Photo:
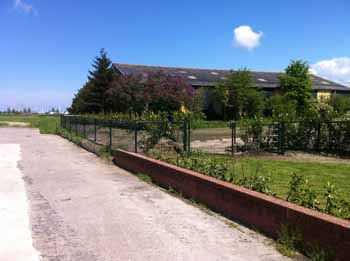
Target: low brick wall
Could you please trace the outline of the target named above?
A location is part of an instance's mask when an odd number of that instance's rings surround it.
[[[336,256],[336,260],[350,260],[350,222],[302,207],[256,192],[185,169],[153,159],[137,154],[121,150],[117,150],[114,154],[114,160],[116,165],[135,173],[141,173],[149,175],[155,183],[166,188],[170,187],[179,192],[186,197],[193,199],[204,204],[211,209],[222,214],[227,217],[239,221],[272,237],[276,238],[282,224],[287,224],[297,228],[300,232],[306,245],[317,247],[330,251]]]

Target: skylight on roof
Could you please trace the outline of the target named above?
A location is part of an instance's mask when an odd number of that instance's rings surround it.
[[[189,79],[197,79],[197,77],[192,75],[188,76]]]
[[[212,75],[220,75],[216,72],[211,72]]]
[[[259,81],[263,82],[267,82],[267,80],[262,78],[258,78]]]
[[[188,73],[187,72],[183,70],[180,70],[179,73],[184,74]]]
[[[329,85],[330,83],[326,81],[322,81],[322,84]]]
[[[224,77],[221,77],[222,80],[226,80],[228,78]]]

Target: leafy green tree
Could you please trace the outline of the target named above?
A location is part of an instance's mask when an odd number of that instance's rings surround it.
[[[261,93],[254,85],[249,71],[245,69],[241,69],[243,70],[233,71],[223,80],[219,82],[216,86],[216,93],[219,98],[224,106],[224,118],[228,119],[229,118],[236,120],[240,119],[243,116],[253,117],[261,114],[263,107],[264,102],[263,97]]]
[[[256,90],[256,88],[249,88],[247,92],[245,99],[245,102],[243,111],[243,115],[249,118],[258,117],[260,117],[265,107],[265,103],[264,96],[261,92]]]
[[[296,111],[297,106],[295,101],[294,100],[290,100],[285,96],[278,95],[270,97],[269,105],[271,109],[272,114],[272,118],[279,121],[292,121],[296,119],[297,118]]]
[[[297,105],[297,110],[299,114],[302,114],[309,105],[311,100],[312,94],[312,84],[309,71],[309,67],[308,63],[301,60],[297,60],[291,62],[285,70],[285,73],[279,75],[280,85],[282,92],[291,100],[296,101]]]

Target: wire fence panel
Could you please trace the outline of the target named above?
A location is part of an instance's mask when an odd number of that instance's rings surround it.
[[[196,151],[212,153],[227,153],[231,151],[232,132],[230,128],[226,127],[227,128],[211,128],[195,129],[191,130],[191,145],[192,151]]]
[[[350,121],[338,121],[324,122],[310,121],[288,122],[269,122],[250,121],[243,123],[233,123],[225,128],[191,129],[190,121],[172,122],[167,120],[161,121],[136,121],[112,119],[102,119],[65,115],[61,119],[61,127],[70,132],[93,142],[107,147],[111,149],[122,149],[135,152],[146,152],[152,149],[161,152],[173,151],[190,153],[192,151],[210,153],[226,153],[255,152],[265,151],[283,154],[287,150],[335,154],[343,156],[350,156]]]
[[[270,122],[270,123],[255,121],[247,121],[249,122],[232,123],[228,128],[199,129],[191,130],[191,146],[193,151],[213,153],[231,153],[233,154],[245,152],[269,152],[283,154],[288,150],[328,154],[333,154],[343,156],[350,156],[350,121],[331,121],[327,122],[311,121],[285,122]]]
[[[145,152],[151,149],[155,149],[159,151],[171,150],[175,150],[179,152],[190,152],[190,132],[188,122],[152,121],[119,120],[117,119],[105,119],[67,115],[61,115],[61,127],[67,131],[81,137],[100,145],[105,146],[111,150],[120,149],[135,152]]]

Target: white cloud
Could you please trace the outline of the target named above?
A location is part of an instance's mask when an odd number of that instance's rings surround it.
[[[28,14],[32,13],[36,15],[37,13],[37,12],[33,5],[26,3],[25,0],[14,0],[14,8]]]
[[[250,26],[244,25],[238,27],[234,29],[234,42],[236,47],[241,47],[250,50],[260,45],[260,40],[264,33],[260,32],[254,32]]]
[[[316,75],[344,84],[348,86],[350,86],[350,57],[338,57],[340,58],[336,58],[328,60],[323,60],[311,65],[311,72]]]

